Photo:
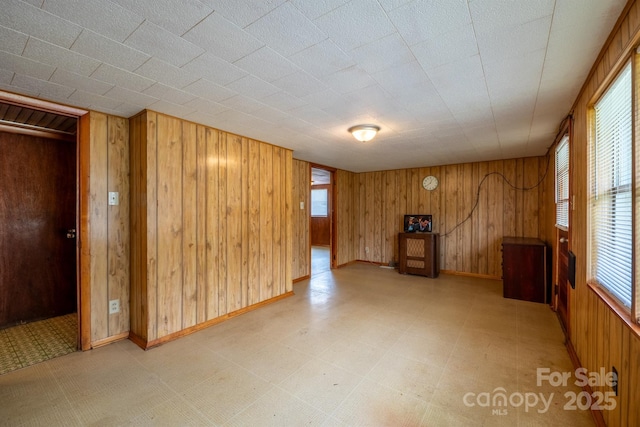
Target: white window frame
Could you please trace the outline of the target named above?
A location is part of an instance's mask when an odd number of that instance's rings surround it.
[[[569,166],[570,162],[569,135],[567,133],[556,146],[555,155],[555,170],[556,174],[555,189],[556,215],[556,227],[568,232],[569,224],[569,212],[570,208],[569,197]]]
[[[633,262],[635,250],[633,228],[634,209],[633,196],[633,180],[634,168],[632,156],[634,143],[633,116],[638,107],[634,104],[634,68],[630,61],[621,71],[593,107],[593,134],[589,141],[589,173],[588,240],[588,282],[593,283],[604,289],[630,314],[632,319],[637,322]]]

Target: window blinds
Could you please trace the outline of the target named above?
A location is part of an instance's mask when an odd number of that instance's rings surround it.
[[[595,107],[595,143],[591,149],[591,205],[590,209],[591,277],[607,289],[627,307],[631,307],[632,271],[632,154],[632,104],[631,65],[628,64]]]
[[[569,225],[569,143],[569,139],[567,135],[565,135],[556,148],[555,156],[556,174],[556,226],[568,229]]]

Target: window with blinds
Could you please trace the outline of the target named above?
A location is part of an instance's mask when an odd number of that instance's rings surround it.
[[[569,136],[565,135],[556,148],[555,155],[556,187],[556,226],[566,230],[569,226]]]
[[[604,287],[626,307],[631,307],[632,291],[632,253],[633,247],[632,218],[632,81],[631,64],[628,64],[601,98],[595,106],[595,137],[590,146],[590,209],[589,214],[591,255],[590,268],[591,279]]]

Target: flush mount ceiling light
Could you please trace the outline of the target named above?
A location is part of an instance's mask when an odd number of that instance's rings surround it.
[[[366,124],[368,125],[357,125],[350,128],[348,130],[356,139],[362,142],[367,142],[373,139],[380,130],[380,127],[373,125]]]

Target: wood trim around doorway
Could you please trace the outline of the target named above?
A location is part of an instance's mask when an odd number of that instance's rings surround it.
[[[78,170],[77,185],[78,237],[77,258],[78,304],[78,346],[82,351],[91,350],[91,288],[90,237],[90,214],[89,210],[90,180],[90,112],[78,118],[78,137],[77,146]]]
[[[89,212],[90,141],[90,115],[89,110],[68,106],[5,91],[0,91],[0,102],[25,107],[78,119],[78,129],[76,141],[76,152],[77,156],[76,171],[76,228],[77,232],[76,245],[76,273],[78,328],[78,348],[84,351],[92,348],[91,343],[91,280]],[[25,133],[23,129],[18,133]]]
[[[332,167],[322,165],[314,163],[309,163],[309,182],[311,182],[312,169],[322,169],[330,172],[330,183],[331,211],[330,215],[331,219],[330,244],[330,268],[333,269],[337,268],[337,243],[338,239],[337,232],[337,211],[336,207],[337,203],[337,182],[336,184],[337,169]],[[309,236],[309,244],[308,253],[309,260],[311,260],[311,236]],[[311,232],[311,227],[309,227],[309,232]]]

